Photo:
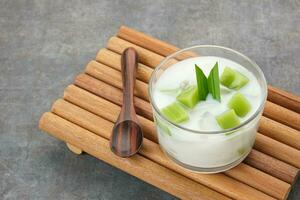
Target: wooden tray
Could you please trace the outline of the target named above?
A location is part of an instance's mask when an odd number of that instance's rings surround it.
[[[300,166],[300,98],[294,95],[270,86],[268,98],[253,150],[243,163],[236,167],[223,173],[209,175],[199,174],[182,168],[171,161],[163,154],[158,145],[155,127],[153,123],[152,112],[148,99],[147,84],[153,70],[163,58],[179,48],[124,26],[122,26],[116,36],[110,38],[106,48],[100,50],[95,59],[88,63],[84,72],[76,77],[74,83],[65,89],[63,98],[57,100],[53,105],[50,112],[44,113],[40,120],[39,126],[44,131],[65,142],[70,150],[77,154],[85,152],[151,184],[182,199],[286,199],[293,183],[295,182]],[[135,104],[139,120],[142,126],[145,136],[143,145],[138,155],[125,159],[115,156],[109,149],[109,139],[113,124],[119,113],[122,100],[122,90],[120,68],[120,55],[124,49],[131,46],[138,51],[140,59],[137,76],[135,95]]]

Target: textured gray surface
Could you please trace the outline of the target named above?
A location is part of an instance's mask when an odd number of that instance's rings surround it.
[[[0,0],[0,7],[0,195],[0,199],[175,199],[172,196],[87,155],[77,157],[68,151],[63,143],[39,131],[37,126],[40,115],[49,109],[53,101],[62,94],[64,87],[71,83],[75,75],[84,69],[85,64],[94,57],[98,49],[104,46],[108,38],[115,33],[122,23],[182,47],[198,44],[215,44],[227,46],[242,52],[257,62],[262,68],[270,84],[300,95],[300,1],[182,1],[176,0],[156,1],[126,1],[96,0],[92,1]],[[300,180],[291,192],[290,199],[300,199]]]

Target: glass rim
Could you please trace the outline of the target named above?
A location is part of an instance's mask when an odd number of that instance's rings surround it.
[[[265,103],[267,99],[267,83],[264,75],[260,67],[253,61],[249,58],[243,54],[237,51],[230,48],[217,45],[193,45],[195,46],[188,47],[175,52],[171,54],[162,60],[154,70],[151,75],[151,77],[149,83],[148,91],[150,99],[150,103],[154,109],[156,113],[158,113],[161,118],[162,118],[177,128],[190,132],[197,134],[222,134],[236,131],[237,130],[248,124],[253,120],[260,114],[264,107]],[[250,118],[245,121],[239,125],[230,129],[214,131],[203,131],[191,129],[182,126],[173,122],[168,119],[161,113],[156,104],[153,98],[152,91],[153,84],[155,75],[168,60],[183,52],[194,49],[196,49],[197,48],[215,48],[231,52],[232,53],[236,54],[246,60],[258,71],[259,75],[262,80],[264,89],[263,87],[262,89],[263,93],[263,97],[261,103],[260,101],[260,105]]]

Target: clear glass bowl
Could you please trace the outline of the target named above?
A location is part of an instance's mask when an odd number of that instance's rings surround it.
[[[188,169],[203,173],[215,173],[227,170],[239,164],[248,155],[252,148],[254,143],[259,123],[263,110],[267,95],[267,84],[263,73],[257,64],[241,53],[225,47],[209,45],[199,45],[180,50],[165,58],[157,67],[153,73],[149,85],[150,100],[153,111],[159,142],[162,150],[174,161],[178,164]],[[167,68],[171,67],[174,62],[190,58],[197,56],[213,56],[225,58],[234,61],[250,71],[257,79],[261,88],[262,96],[259,108],[255,112],[250,118],[236,127],[231,129],[220,131],[201,131],[191,130],[183,127],[170,121],[162,115],[153,98],[153,91],[155,90],[157,81]]]

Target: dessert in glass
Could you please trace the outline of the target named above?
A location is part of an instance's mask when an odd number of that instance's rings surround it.
[[[267,96],[267,86],[265,78],[260,68],[252,61],[241,53],[225,47],[209,45],[200,45],[181,50],[165,58],[153,72],[149,86],[150,101],[152,106],[160,146],[169,157],[178,164],[189,169],[204,173],[215,173],[227,170],[239,164],[250,152],[254,143],[257,130]]]

